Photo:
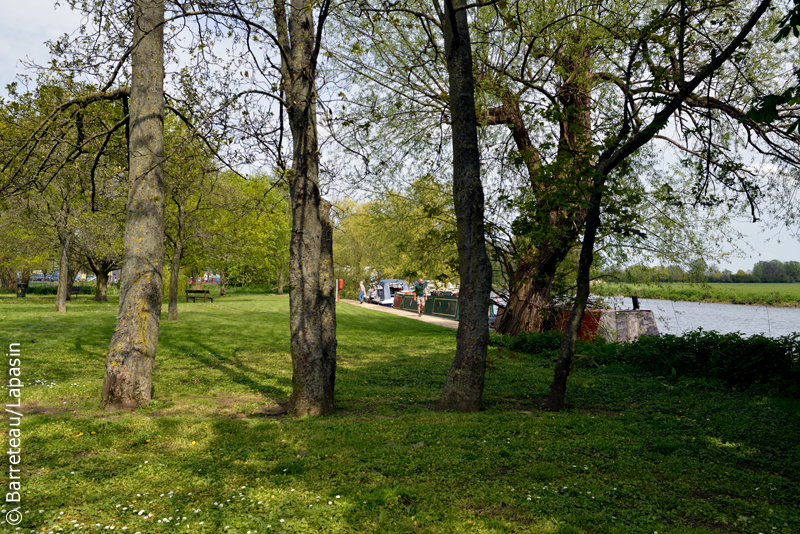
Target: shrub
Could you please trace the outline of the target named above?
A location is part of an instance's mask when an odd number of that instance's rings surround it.
[[[746,337],[740,333],[721,334],[717,332],[699,329],[681,335],[643,336],[630,343],[605,342],[602,338],[594,342],[579,342],[575,352],[589,354],[599,365],[620,364],[632,365],[649,374],[672,378],[685,377],[709,379],[742,389],[756,387],[781,396],[800,397],[800,333],[774,338],[757,335]],[[560,344],[561,334],[557,332],[548,332],[540,334],[524,334],[514,337],[492,334],[492,344],[523,352],[550,357]]]

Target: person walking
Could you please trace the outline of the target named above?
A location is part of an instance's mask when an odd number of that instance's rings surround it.
[[[417,303],[418,307],[418,315],[422,316],[425,303],[426,296],[425,291],[427,283],[420,279],[414,283],[414,287],[415,299]]]
[[[365,286],[363,281],[360,281],[359,286],[359,300],[361,305],[363,305],[365,296],[366,294]]]

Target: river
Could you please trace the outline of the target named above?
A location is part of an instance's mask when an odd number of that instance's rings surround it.
[[[800,309],[775,307],[690,302],[649,299],[640,299],[640,309],[653,311],[659,328],[659,332],[679,335],[687,331],[699,328],[709,331],[713,330],[723,333],[740,332],[746,335],[763,334],[769,337],[777,337],[800,331]],[[605,297],[604,300],[617,309],[632,309],[631,298],[614,297]]]

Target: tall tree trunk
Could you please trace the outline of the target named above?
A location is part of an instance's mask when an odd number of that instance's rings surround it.
[[[93,271],[96,278],[96,289],[93,301],[108,301],[107,290],[109,275],[108,277],[109,270],[105,268],[107,266],[101,263],[99,269]]]
[[[457,334],[456,354],[446,379],[438,408],[467,412],[479,410],[484,386],[485,367],[489,337],[488,311],[492,277],[492,270],[486,250],[484,231],[484,196],[480,174],[480,157],[478,145],[471,46],[465,0],[445,0],[443,19],[446,58],[449,81],[453,145],[453,194],[457,222],[460,281],[459,311],[460,319]]]
[[[226,296],[226,293],[227,281],[225,277],[224,269],[220,269],[220,296],[222,297]]]
[[[66,312],[66,302],[69,296],[71,283],[69,284],[70,275],[69,262],[69,255],[70,239],[68,230],[64,229],[60,238],[60,242],[61,248],[59,264],[59,276],[57,293],[55,311],[60,312]]]
[[[183,245],[182,240],[179,236],[176,240],[172,257],[169,289],[168,320],[178,320],[178,308],[177,304],[178,298],[178,291],[179,273],[182,256],[182,251]]]
[[[136,0],[134,8],[134,19],[130,116],[130,178],[124,237],[119,309],[116,329],[112,337],[106,360],[105,376],[102,391],[102,401],[106,408],[134,408],[149,401],[152,394],[152,371],[157,345],[162,304],[163,234],[164,221],[163,138],[163,77],[163,38],[164,0]]]
[[[328,414],[334,411],[333,379],[335,371],[335,362],[325,350],[321,311],[320,275],[322,224],[320,218],[319,159],[316,119],[316,39],[313,13],[305,0],[292,0],[287,21],[284,2],[276,2],[274,10],[278,40],[282,49],[281,58],[282,83],[288,104],[287,108],[293,144],[293,161],[289,187],[292,207],[292,227],[290,249],[290,314],[291,350],[293,365],[293,390],[288,409],[295,416]],[[328,3],[323,1],[322,12],[326,11]]]

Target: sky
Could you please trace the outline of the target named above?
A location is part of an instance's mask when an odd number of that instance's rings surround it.
[[[14,81],[18,75],[25,72],[19,60],[26,57],[44,65],[48,60],[48,50],[44,42],[66,33],[72,33],[78,28],[81,17],[64,5],[56,8],[54,0],[0,0],[0,91],[0,96],[7,96],[6,85]],[[735,272],[740,269],[747,271],[758,261],[769,261],[776,259],[783,261],[800,261],[800,242],[785,229],[764,231],[759,225],[747,222],[737,222],[734,227],[746,236],[738,245],[746,252],[745,258],[731,258],[727,261],[711,261],[719,265],[721,269],[729,269]]]

